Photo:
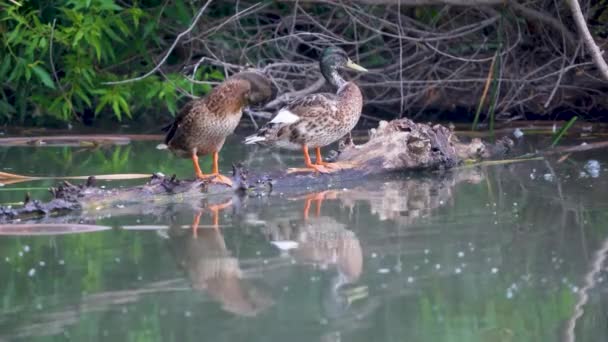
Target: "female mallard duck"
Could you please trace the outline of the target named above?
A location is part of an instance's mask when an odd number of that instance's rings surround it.
[[[276,146],[291,149],[302,149],[305,159],[306,169],[297,169],[306,171],[328,172],[332,169],[340,168],[338,164],[323,162],[321,155],[320,148],[328,145],[338,140],[350,132],[359,120],[361,114],[363,101],[361,91],[355,83],[346,81],[338,74],[338,68],[344,67],[359,71],[367,71],[366,69],[352,62],[348,57],[345,51],[336,47],[329,47],[323,51],[320,61],[321,72],[327,81],[338,90],[335,94],[327,93],[312,94],[296,99],[278,111],[275,117],[255,134],[246,138],[245,144],[259,143],[263,145]],[[316,156],[316,163],[312,164],[308,151],[309,146],[315,148]]]
[[[165,143],[172,152],[181,157],[192,159],[196,175],[200,179],[209,179],[213,182],[231,185],[230,179],[220,174],[218,166],[219,153],[227,136],[233,132],[241,119],[243,108],[249,105],[258,104],[270,100],[272,96],[272,88],[270,80],[260,73],[248,71],[236,74],[226,80],[216,87],[205,97],[191,101],[185,105],[172,123],[164,129],[167,133]],[[213,154],[213,168],[211,174],[203,174],[198,163],[198,156],[208,155]]]

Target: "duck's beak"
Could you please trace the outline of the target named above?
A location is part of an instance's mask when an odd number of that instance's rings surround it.
[[[345,66],[348,68],[361,72],[368,72],[368,70],[361,66],[355,63],[351,60],[349,59],[346,64]]]

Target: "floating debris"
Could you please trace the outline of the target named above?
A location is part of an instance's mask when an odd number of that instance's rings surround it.
[[[377,272],[381,274],[386,274],[390,273],[390,269],[386,268],[381,268],[380,270],[379,268]]]
[[[520,128],[516,128],[513,133],[514,137],[518,139],[522,137],[524,134],[524,133]]]
[[[28,272],[28,276],[30,277],[33,277],[35,275],[36,271],[33,267],[32,270],[31,268]]]
[[[552,182],[554,178],[552,174],[548,173],[547,173],[543,175],[544,180],[551,182]]]
[[[271,244],[272,244],[282,251],[287,251],[289,250],[298,248],[299,244],[299,243],[295,241],[286,240],[284,241],[272,241]]]
[[[595,178],[599,177],[600,171],[601,170],[600,163],[596,160],[590,160],[585,164],[584,168],[589,175],[593,178]]]
[[[461,251],[460,252],[459,251],[457,255],[459,258],[463,258],[465,254],[465,253]]]
[[[491,273],[494,274],[496,274],[498,272],[498,268],[495,267],[491,269]]]
[[[414,278],[410,276],[410,277],[407,278],[407,282],[409,283],[413,283],[414,279]]]
[[[462,271],[462,269],[457,267],[454,271],[456,275],[457,274],[460,274]]]

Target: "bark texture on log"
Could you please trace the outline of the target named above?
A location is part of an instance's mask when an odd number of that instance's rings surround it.
[[[153,208],[170,203],[186,203],[205,198],[208,203],[225,201],[236,194],[253,196],[266,195],[272,192],[295,194],[312,191],[350,182],[360,182],[360,178],[400,171],[450,169],[466,159],[479,159],[502,154],[513,144],[510,139],[502,139],[495,145],[484,144],[479,138],[467,143],[460,142],[450,129],[443,126],[415,123],[408,119],[401,119],[388,122],[381,122],[377,128],[370,131],[370,140],[364,144],[355,146],[351,141],[342,142],[336,160],[350,166],[345,169],[328,174],[263,173],[253,174],[236,165],[233,170],[233,189],[224,185],[212,184],[198,180],[178,180],[173,177],[154,175],[146,184],[126,189],[102,189],[95,186],[95,180],[91,177],[85,184],[76,185],[66,182],[56,188],[49,189],[53,196],[51,201],[44,203],[26,198],[25,204],[22,208],[0,207],[0,222],[14,222],[25,219],[46,218],[78,210],[89,213],[103,212],[105,210],[119,211],[131,205],[144,203]]]

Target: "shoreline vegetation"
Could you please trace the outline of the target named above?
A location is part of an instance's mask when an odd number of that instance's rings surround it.
[[[496,122],[539,117],[566,119],[575,116],[604,120],[608,103],[604,95],[608,87],[608,69],[601,51],[606,45],[606,21],[608,14],[604,1],[571,0],[557,4],[551,2],[479,0],[458,2],[438,0],[361,0],[349,3],[305,1],[293,2],[241,1],[236,4],[213,1],[190,3],[183,1],[134,4],[107,0],[47,2],[14,0],[1,5],[0,35],[4,46],[0,51],[0,122],[27,126],[60,124],[64,122],[96,123],[101,121],[166,120],[188,99],[203,95],[227,76],[248,67],[258,67],[271,77],[278,89],[279,96],[264,108],[248,111],[250,116],[259,120],[265,118],[292,97],[323,90],[327,87],[318,70],[318,52],[328,45],[341,45],[360,63],[371,68],[367,75],[353,75],[365,94],[366,113],[370,119],[392,119],[405,116],[418,120],[429,119],[430,113],[451,113],[464,121],[475,121],[491,127]]]

